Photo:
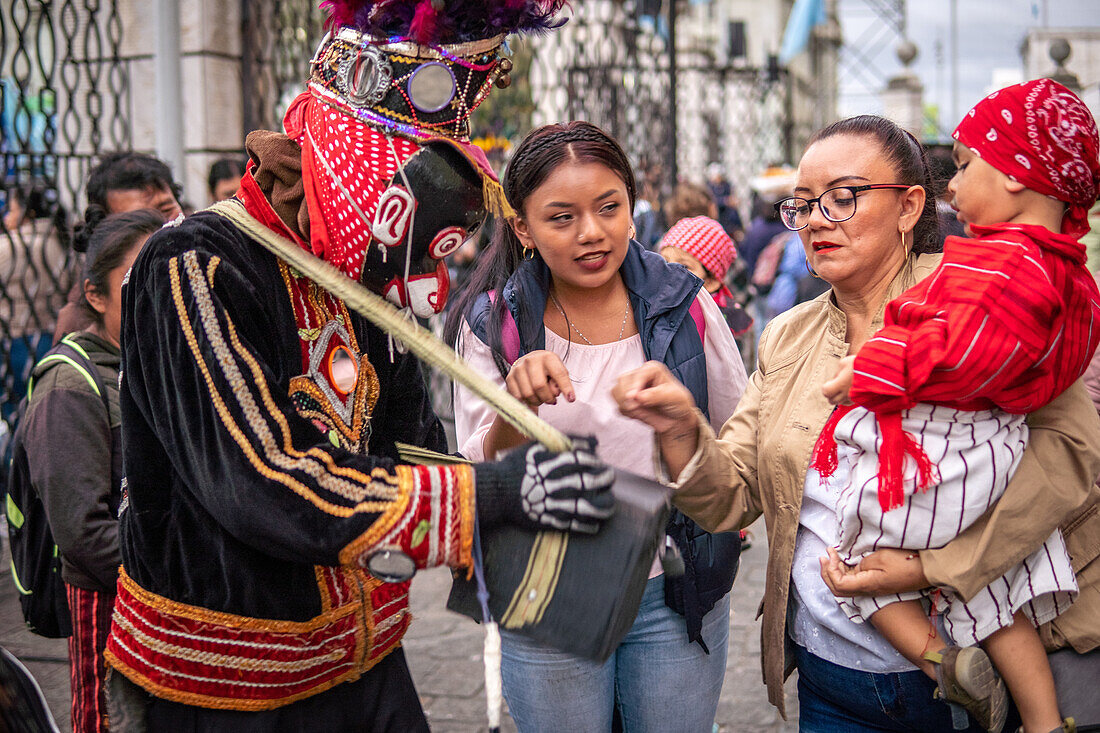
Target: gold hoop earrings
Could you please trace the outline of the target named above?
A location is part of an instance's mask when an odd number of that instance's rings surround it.
[[[628,239],[632,240],[635,239],[636,235],[636,230],[634,225],[632,224],[630,227],[628,234]]]
[[[805,266],[809,274],[813,277],[817,279],[824,279],[814,271],[808,260],[805,260]]]
[[[524,247],[524,252],[523,259],[527,261],[533,260],[534,256],[534,251],[535,251],[534,247]]]
[[[910,251],[910,247],[906,245],[906,231],[900,229],[901,237],[902,248],[906,255],[908,255]]]

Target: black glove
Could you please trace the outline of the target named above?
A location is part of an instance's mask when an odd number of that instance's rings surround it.
[[[499,462],[475,464],[478,520],[483,530],[497,524],[506,523],[530,529],[550,529],[588,533],[596,533],[602,522],[611,516],[615,502],[610,490],[614,480],[614,471],[596,457],[594,452],[595,440],[590,438],[574,438],[574,451],[555,453],[538,444],[531,443],[518,447]]]

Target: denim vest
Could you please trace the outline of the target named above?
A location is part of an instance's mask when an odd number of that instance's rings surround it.
[[[632,240],[620,271],[627,288],[645,358],[662,362],[691,393],[697,406],[707,415],[708,409],[706,362],[701,333],[689,312],[703,282],[679,265],[672,265]],[[731,589],[738,567],[741,542],[738,532],[708,534],[678,510],[673,509],[666,531],[679,549],[685,561],[685,573],[679,578],[665,578],[665,601],[670,608],[685,616],[689,640],[698,642],[709,653],[701,635],[702,617]],[[518,330],[520,355],[545,348],[544,313],[549,291],[550,272],[540,258],[524,261],[503,288],[503,298]],[[467,317],[472,332],[486,344],[490,343],[487,333],[491,300],[486,292],[476,300]],[[519,306],[533,303],[543,304],[535,308]]]

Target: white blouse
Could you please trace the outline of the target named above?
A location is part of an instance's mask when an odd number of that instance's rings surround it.
[[[827,556],[827,547],[835,547],[839,540],[839,529],[836,515],[836,503],[842,486],[848,481],[848,462],[840,459],[837,471],[823,484],[819,473],[811,467],[806,474],[801,511],[791,573],[791,590],[787,621],[792,640],[816,656],[841,666],[871,673],[892,673],[916,670],[870,623],[857,624],[849,619],[821,577],[819,559]],[[942,622],[937,618],[937,625],[943,635]]]
[[[597,436],[597,455],[608,465],[651,479],[658,476],[656,444],[653,430],[643,423],[621,415],[610,392],[618,376],[645,363],[640,334],[616,342],[594,345],[568,341],[546,328],[545,348],[559,356],[569,373],[577,398],[572,404],[560,396],[555,405],[542,404],[538,409],[538,415],[565,434]],[[747,384],[747,375],[739,352],[728,325],[710,295],[701,289],[698,297],[705,323],[704,348],[708,386],[708,409],[710,422],[717,431],[732,414]],[[457,443],[461,454],[473,462],[485,461],[484,439],[495,418],[495,411],[457,382],[454,389],[454,408]],[[476,337],[464,321],[458,340],[458,354],[475,370],[504,387],[504,380],[494,364],[489,346]],[[660,564],[656,564],[650,578],[660,574]]]

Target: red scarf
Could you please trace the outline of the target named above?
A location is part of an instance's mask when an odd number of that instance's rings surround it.
[[[999,171],[1029,188],[1069,204],[1060,231],[1078,239],[1089,231],[1087,215],[1100,193],[1100,143],[1096,123],[1086,105],[1066,87],[1049,79],[1039,79],[1011,86],[989,95],[968,112],[954,132],[953,137]]]

